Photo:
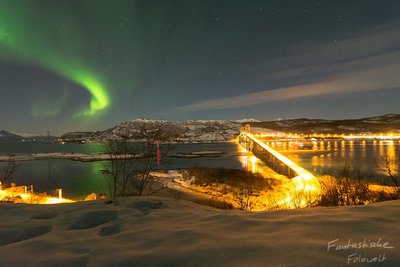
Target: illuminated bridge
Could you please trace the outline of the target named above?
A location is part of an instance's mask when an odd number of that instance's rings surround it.
[[[264,162],[267,166],[273,170],[278,173],[286,176],[289,178],[300,177],[304,180],[314,180],[316,179],[314,175],[275,150],[266,144],[256,138],[250,131],[250,128],[247,124],[246,128],[242,129],[239,137],[239,141],[242,146],[246,148],[247,151],[251,151],[254,155]]]
[[[274,199],[279,199],[276,201],[277,207],[290,208],[298,208],[310,206],[318,200],[321,190],[320,183],[314,175],[275,150],[255,137],[250,131],[250,126],[246,124],[246,127],[241,129],[239,139],[240,144],[261,160],[270,168],[276,172],[284,175],[289,178],[282,186],[281,195],[280,197],[274,196]]]

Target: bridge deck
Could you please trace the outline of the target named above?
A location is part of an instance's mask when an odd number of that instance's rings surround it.
[[[251,134],[249,133],[245,133],[246,136],[254,142],[276,158],[293,171],[304,180],[314,180],[316,179],[314,175],[300,166],[289,159],[261,141],[259,140]]]

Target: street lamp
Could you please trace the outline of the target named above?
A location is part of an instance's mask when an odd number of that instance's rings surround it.
[[[62,199],[62,188],[58,189],[57,189],[59,197],[59,199]]]

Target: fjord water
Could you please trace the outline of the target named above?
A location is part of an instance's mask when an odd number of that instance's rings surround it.
[[[400,156],[400,141],[361,141],[339,140],[328,140],[326,141],[311,141],[303,143],[295,142],[269,142],[271,146],[302,166],[317,175],[330,174],[336,176],[340,176],[342,169],[347,166],[358,169],[365,173],[365,178],[372,179],[385,176],[376,169],[376,164],[382,157],[389,156],[397,158]],[[14,181],[19,185],[34,185],[36,191],[41,191],[56,195],[56,188],[63,188],[64,197],[75,198],[80,198],[90,193],[106,193],[105,181],[101,171],[104,167],[105,162],[98,161],[90,162],[83,162],[61,159],[22,161],[18,163],[19,167]],[[215,144],[178,144],[170,154],[206,151],[219,151],[224,153],[218,157],[180,158],[169,157],[159,168],[164,169],[181,169],[195,166],[233,168],[239,169],[248,168],[247,159],[238,153],[238,145],[230,143],[219,143]],[[44,152],[102,153],[106,151],[103,144],[48,144],[36,143],[0,143],[0,154],[24,154]],[[0,172],[7,163],[0,161]],[[132,151],[139,149],[138,145],[132,144]]]
[[[400,155],[400,141],[386,140],[322,140],[317,141],[297,142],[271,142],[270,145],[291,159],[305,168],[318,175],[324,175],[326,174],[340,177],[345,169],[349,169],[360,174],[365,178],[373,181],[386,178],[384,174],[377,169],[377,165],[381,162],[383,158],[387,157],[398,159]]]
[[[41,191],[56,195],[56,188],[63,188],[63,193],[65,197],[74,198],[80,198],[92,192],[99,193],[107,193],[106,185],[101,170],[105,168],[106,162],[98,161],[88,162],[84,162],[62,159],[48,159],[42,160],[22,161],[18,162],[18,170],[15,176],[15,183],[19,185],[34,185],[35,191]],[[219,151],[224,153],[220,156],[216,157],[182,158],[170,157],[163,162],[159,169],[177,169],[188,168],[194,166],[235,168],[238,169],[243,167],[237,154],[237,145],[230,143],[219,143],[217,144],[182,144],[176,145],[170,154],[198,152],[201,151]],[[73,153],[101,153],[106,152],[105,146],[101,144],[50,144],[34,142],[30,143],[0,143],[0,154],[5,155],[28,154],[44,152]],[[131,151],[140,151],[140,145],[135,143],[131,144]],[[0,162],[0,173],[7,164],[6,162]]]

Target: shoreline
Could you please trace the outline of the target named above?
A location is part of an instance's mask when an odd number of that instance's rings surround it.
[[[84,162],[102,161],[109,160],[118,160],[118,156],[110,153],[106,153],[90,154],[86,153],[66,152],[42,152],[40,153],[17,154],[10,155],[0,154],[0,162],[7,162],[11,161],[15,162],[26,161],[45,160],[52,159],[60,159],[77,161]],[[191,153],[184,152],[180,152],[172,154],[167,156],[169,158],[192,158],[215,157],[219,157],[227,153],[220,151],[196,151]],[[133,153],[121,156],[121,159],[139,159],[145,157],[145,153]]]

